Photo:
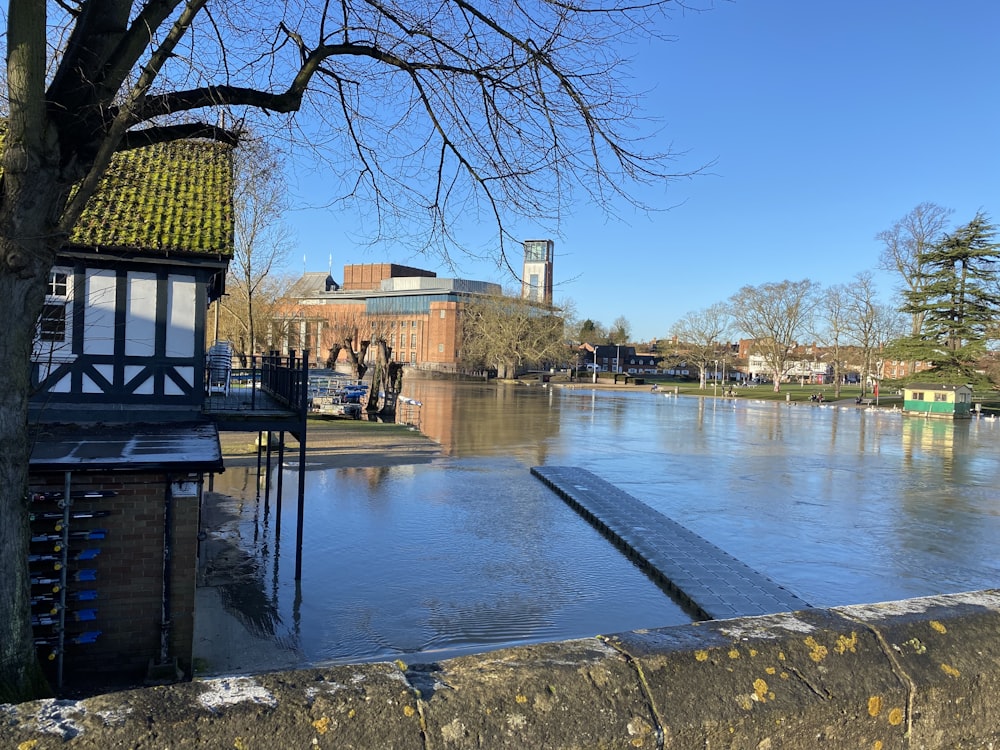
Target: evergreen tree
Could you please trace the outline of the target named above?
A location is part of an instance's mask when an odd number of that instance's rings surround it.
[[[996,293],[1000,256],[1000,245],[994,241],[998,229],[980,211],[972,221],[949,234],[926,251],[920,273],[922,283],[919,288],[904,292],[905,303],[900,311],[913,315],[923,315],[923,324],[918,334],[896,342],[893,355],[903,359],[933,362],[935,379],[950,379],[964,382],[976,380],[975,366],[985,350],[989,328],[1000,314],[1000,296]]]

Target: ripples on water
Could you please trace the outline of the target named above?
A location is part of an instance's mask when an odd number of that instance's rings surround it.
[[[667,398],[650,393],[615,394],[421,383],[409,394],[424,402],[421,430],[442,443],[445,457],[428,465],[308,471],[302,586],[293,583],[295,483],[286,476],[281,540],[274,552],[272,516],[266,529],[248,502],[241,529],[242,544],[260,560],[261,588],[279,619],[276,637],[296,643],[307,663],[392,658],[422,653],[431,658],[508,644],[568,638],[683,623],[689,619],[660,589],[528,472],[534,464],[578,465],[603,476],[820,607],[997,586],[1000,574],[994,541],[1000,537],[997,442],[1000,425],[927,421],[868,411],[778,404]],[[217,490],[252,497],[254,480],[233,467],[215,481]]]
[[[302,591],[292,582],[295,498],[286,488],[282,524],[283,548],[272,598],[308,663],[395,657],[422,653],[441,656],[509,644],[561,639],[687,622],[690,618],[640,571],[518,464],[510,460],[460,460],[420,466],[308,472]],[[248,504],[242,537],[252,540],[252,505]],[[227,491],[217,480],[216,490]]]

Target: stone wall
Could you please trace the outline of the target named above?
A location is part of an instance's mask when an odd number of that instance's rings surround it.
[[[973,593],[704,623],[569,642],[519,647],[420,666],[400,662],[356,665],[203,681],[105,695],[81,701],[44,701],[0,707],[0,746],[33,750],[126,747],[208,747],[271,750],[278,747],[350,748],[575,748],[755,748],[861,748],[869,750],[995,747],[1000,738],[1000,589]]]

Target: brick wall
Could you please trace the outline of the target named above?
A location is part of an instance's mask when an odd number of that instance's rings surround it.
[[[163,580],[164,520],[168,478],[164,473],[73,473],[72,493],[90,490],[110,490],[116,493],[113,497],[73,500],[73,511],[107,511],[107,517],[71,520],[70,531],[95,528],[107,529],[104,540],[70,540],[70,558],[80,549],[99,548],[101,552],[94,560],[69,563],[68,593],[84,589],[97,590],[98,600],[69,606],[97,608],[97,620],[77,623],[67,616],[67,632],[101,630],[99,638],[92,644],[67,645],[64,660],[64,675],[67,686],[79,680],[132,680],[144,677],[149,661],[160,662]],[[199,503],[198,497],[185,497],[172,500],[172,574],[170,583],[171,623],[169,657],[176,657],[184,670],[190,671],[193,637],[193,619],[197,558]],[[63,474],[32,475],[30,491],[63,490]],[[80,569],[96,570],[95,581],[73,582],[72,577]],[[39,529],[54,530],[54,521],[34,521],[33,534]],[[55,504],[33,503],[33,510],[55,510]],[[32,553],[48,544],[32,544]],[[42,659],[54,669],[55,660]],[[45,587],[33,587],[33,595]],[[39,652],[47,658],[48,650]],[[36,629],[36,636],[45,629]]]
[[[424,277],[435,278],[437,273],[412,267],[389,263],[379,263],[377,264],[357,264],[345,265],[342,289],[346,291],[373,290],[378,288],[382,280],[390,278],[403,277]]]
[[[440,366],[444,369],[455,369],[457,364],[457,348],[459,340],[458,321],[458,304],[452,301],[431,302],[425,333],[425,341],[426,353],[423,361]]]

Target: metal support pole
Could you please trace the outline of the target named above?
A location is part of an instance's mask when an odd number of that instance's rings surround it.
[[[276,488],[276,503],[275,532],[276,540],[280,535],[281,511],[281,507],[283,488],[283,472],[285,439],[285,431],[279,432],[278,459],[278,466]]]
[[[263,432],[258,430],[257,445],[257,451],[256,494],[256,499],[259,503],[260,495],[261,460],[262,458],[262,447]]]
[[[301,418],[299,440],[299,462],[297,504],[296,559],[294,580],[301,581],[304,511],[305,478],[306,462],[308,387],[308,372],[309,350],[305,349],[302,354],[302,360],[300,398],[300,412]]]
[[[172,592],[171,582],[173,533],[172,535],[173,514],[172,475],[167,475],[164,495],[163,542],[161,600],[160,665],[167,664],[170,651],[170,643],[172,612],[171,596]]]
[[[269,516],[270,494],[270,489],[272,445],[272,434],[269,429],[266,433],[267,437],[266,460],[266,471],[264,479],[264,514],[266,520]]]

